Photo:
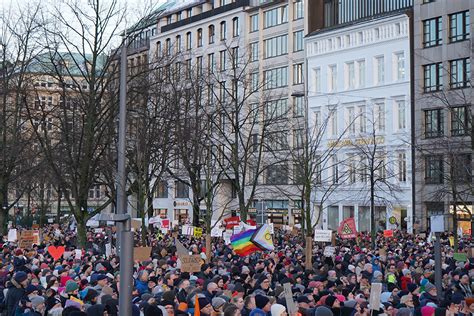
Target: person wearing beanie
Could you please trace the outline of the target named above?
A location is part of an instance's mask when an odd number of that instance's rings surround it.
[[[45,311],[45,301],[44,297],[40,296],[33,297],[35,298],[30,299],[31,303],[31,309],[27,316],[43,316]]]
[[[198,300],[200,315],[209,316],[212,314],[213,310],[211,303],[206,297],[199,297]]]
[[[226,303],[225,299],[224,299],[221,297],[214,297],[211,302],[214,312],[211,314],[214,316],[218,316],[216,315],[223,316],[224,312],[224,306]]]
[[[332,316],[334,315],[332,311],[328,307],[324,306],[318,306],[318,307],[314,309],[314,312],[312,316]]]
[[[433,284],[428,282],[424,287],[425,288],[425,292],[420,296],[420,306],[423,307],[427,305],[429,303],[433,303],[437,305],[438,305],[437,289],[436,288]]]
[[[405,269],[402,270],[402,274],[403,274],[401,278],[400,277],[401,285],[401,289],[403,290],[407,290],[407,285],[412,283],[411,272],[410,270],[405,268]]]
[[[256,308],[251,311],[250,316],[266,316],[268,312],[270,312],[271,307],[270,300],[267,296],[261,295],[256,295],[255,298],[255,302]]]
[[[435,313],[435,308],[431,306],[423,306],[421,309],[421,315],[424,316],[433,316]]]
[[[287,314],[285,306],[284,306],[280,304],[273,304],[271,307],[271,316],[286,316],[289,314]]]
[[[7,311],[7,316],[13,316],[16,308],[20,301],[26,293],[25,289],[28,284],[28,277],[26,273],[22,271],[18,271],[13,277],[13,278],[7,287],[7,292],[6,299],[5,303]]]

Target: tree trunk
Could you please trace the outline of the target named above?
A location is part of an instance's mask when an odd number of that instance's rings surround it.
[[[75,216],[77,224],[77,238],[78,248],[81,248],[86,250],[87,242],[87,232],[86,221],[83,215],[79,216]]]
[[[61,215],[61,203],[62,193],[60,189],[58,189],[57,193],[58,197],[57,202],[57,208],[56,223],[58,224],[60,223]]]
[[[312,236],[306,236],[305,251],[305,269],[312,269],[312,255],[313,241]]]
[[[370,217],[371,235],[371,241],[372,249],[375,249],[376,237],[375,213],[375,191],[374,176],[375,175],[371,174],[371,178],[370,197]]]
[[[209,231],[207,232],[206,233],[206,251],[207,263],[210,263],[212,258],[211,257],[212,252],[211,251],[211,238],[210,231]]]

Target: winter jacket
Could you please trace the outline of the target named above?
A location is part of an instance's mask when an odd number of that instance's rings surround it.
[[[255,309],[254,309],[250,312],[249,316],[267,316],[267,314],[261,309],[257,308]]]
[[[15,315],[15,311],[20,301],[25,295],[25,289],[13,279],[10,284],[9,283],[8,290],[6,296],[7,316],[11,316]]]

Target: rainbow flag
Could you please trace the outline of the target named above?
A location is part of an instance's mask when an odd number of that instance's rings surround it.
[[[247,230],[235,235],[231,236],[230,241],[231,239],[231,244],[236,254],[240,256],[245,256],[249,255],[254,252],[263,250],[260,248],[251,241],[252,237],[256,230],[257,229],[250,229],[252,230]]]

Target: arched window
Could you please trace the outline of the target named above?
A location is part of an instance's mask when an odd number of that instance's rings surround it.
[[[182,45],[181,41],[181,37],[182,36],[178,35],[176,37],[176,44],[175,42],[176,47],[176,51],[177,53],[181,52]]]
[[[156,56],[158,57],[162,57],[162,48],[161,41],[158,41],[156,44]]]
[[[171,55],[171,39],[169,38],[167,39],[166,40],[166,45],[165,49],[166,51],[166,55],[169,55],[167,56]]]
[[[224,21],[223,20],[220,24],[220,38],[221,40],[225,40],[226,38],[227,29],[226,28],[226,22]]]
[[[233,18],[232,23],[233,21],[233,37],[236,37],[240,35],[240,32],[239,19],[240,18],[237,17]]]
[[[210,44],[214,43],[215,39],[215,29],[214,25],[210,25],[209,28],[209,44]]]
[[[200,27],[197,31],[197,47],[202,47],[202,30]]]
[[[187,32],[186,37],[186,48],[187,50],[191,50],[192,44],[192,40],[191,42],[192,36],[191,32]]]

